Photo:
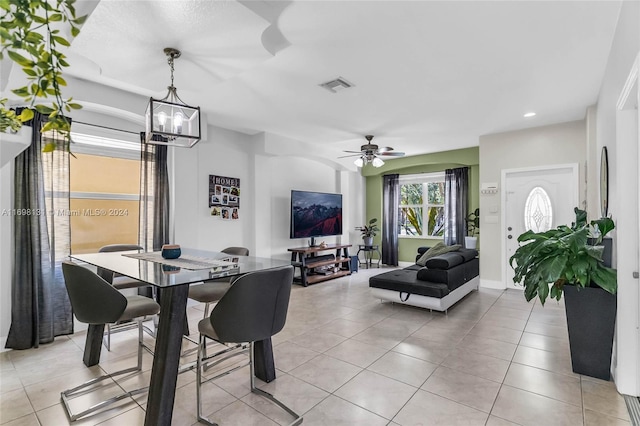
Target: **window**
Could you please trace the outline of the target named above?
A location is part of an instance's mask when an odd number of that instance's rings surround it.
[[[444,233],[444,224],[445,178],[444,173],[434,173],[419,175],[400,176],[400,191],[401,197],[399,205],[399,218],[400,236],[428,237],[442,237]]]
[[[110,244],[136,244],[138,240],[139,217],[140,167],[140,142],[122,140],[122,134],[111,137],[102,137],[88,134],[72,132],[73,144],[71,148],[74,155],[70,158],[70,199],[69,210],[71,234],[71,252],[75,254],[95,252],[102,246]],[[80,127],[74,123],[74,127]]]

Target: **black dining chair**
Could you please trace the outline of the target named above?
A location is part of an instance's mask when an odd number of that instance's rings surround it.
[[[272,401],[294,417],[292,425],[302,424],[303,418],[271,394],[255,387],[254,342],[269,339],[283,329],[286,320],[294,271],[291,265],[266,270],[248,273],[237,279],[212,310],[211,316],[200,321],[198,325],[200,336],[198,349],[196,391],[197,397],[197,413],[198,421],[211,425],[217,425],[202,415],[202,401],[203,367],[208,364],[215,365],[236,355],[243,355],[249,349],[250,383],[251,391]],[[225,345],[225,349],[209,356],[203,355],[207,338]],[[207,382],[232,372],[247,365],[243,364],[225,370],[205,380]]]
[[[205,304],[203,319],[209,317],[209,310],[211,305],[220,300],[230,287],[232,282],[238,277],[227,277],[204,281],[202,284],[189,285],[189,290],[188,297],[198,302]],[[227,247],[220,252],[235,256],[249,256],[249,249],[242,247]],[[197,347],[193,347],[182,352],[182,356],[186,356],[191,354],[197,350]],[[197,345],[197,341],[185,335],[185,339]]]
[[[205,318],[209,316],[209,309],[211,304],[218,301],[229,289],[231,281],[229,278],[222,278],[220,279],[207,281],[202,284],[192,285],[189,288],[189,292],[188,297],[201,303],[205,304],[204,316]],[[228,247],[220,251],[223,253],[236,256],[249,256],[249,249],[242,247]]]
[[[120,400],[146,391],[147,387],[123,393],[98,403],[79,413],[73,413],[70,407],[70,400],[92,391],[90,387],[99,382],[121,375],[141,371],[142,367],[142,350],[152,351],[144,345],[142,321],[147,317],[158,314],[161,307],[152,299],[138,295],[126,297],[105,280],[89,269],[72,262],[65,261],[62,265],[63,274],[72,309],[76,319],[80,322],[92,325],[107,324],[112,324],[120,321],[131,320],[137,324],[138,332],[137,366],[129,368],[95,378],[71,389],[61,392],[62,401],[71,421],[75,421]]]
[[[121,290],[144,287],[148,287],[150,284],[129,277],[118,274],[106,269],[98,268],[96,273],[108,282],[110,282],[114,288]],[[113,324],[106,324],[105,330],[103,338],[103,344],[109,352],[111,348],[111,334],[128,330],[136,326],[129,321],[128,323]],[[112,244],[103,246],[97,251],[101,253],[108,252],[117,252],[139,250],[144,250],[141,246],[133,244]],[[157,329],[157,317],[154,320],[154,330],[144,327],[145,330],[153,337],[155,337],[155,329]],[[156,291],[152,287],[152,295]]]

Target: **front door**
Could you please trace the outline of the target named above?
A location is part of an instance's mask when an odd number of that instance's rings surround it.
[[[574,207],[578,206],[578,164],[565,165],[503,171],[504,205],[503,215],[504,233],[504,275],[507,288],[518,288],[522,290],[522,286],[513,283],[514,272],[508,261],[518,247],[517,237],[529,229],[539,233],[563,224],[569,225],[575,220]]]

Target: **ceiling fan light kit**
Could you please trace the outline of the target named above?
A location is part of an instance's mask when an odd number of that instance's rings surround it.
[[[404,152],[399,152],[390,147],[379,147],[371,142],[374,136],[372,135],[366,135],[365,138],[367,139],[368,143],[360,147],[360,152],[354,151],[344,151],[350,153],[354,153],[358,157],[353,163],[358,167],[362,167],[367,164],[371,164],[377,168],[382,166],[386,163],[379,157],[383,156],[390,157],[397,157],[404,156]],[[348,157],[353,155],[348,155]]]
[[[181,52],[173,48],[165,48],[164,52],[168,59],[171,71],[171,84],[168,88],[168,92],[164,99],[150,99],[146,112],[146,134],[145,143],[179,147],[193,147],[201,138],[200,107],[189,106],[182,101],[177,94],[177,90],[174,84],[174,59],[181,57]]]

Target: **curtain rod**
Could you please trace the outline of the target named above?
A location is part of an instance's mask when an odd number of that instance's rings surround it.
[[[74,120],[72,123],[81,124],[100,128],[117,131],[125,133],[134,134],[139,136],[140,132],[137,132],[120,129],[96,124],[83,122]]]

